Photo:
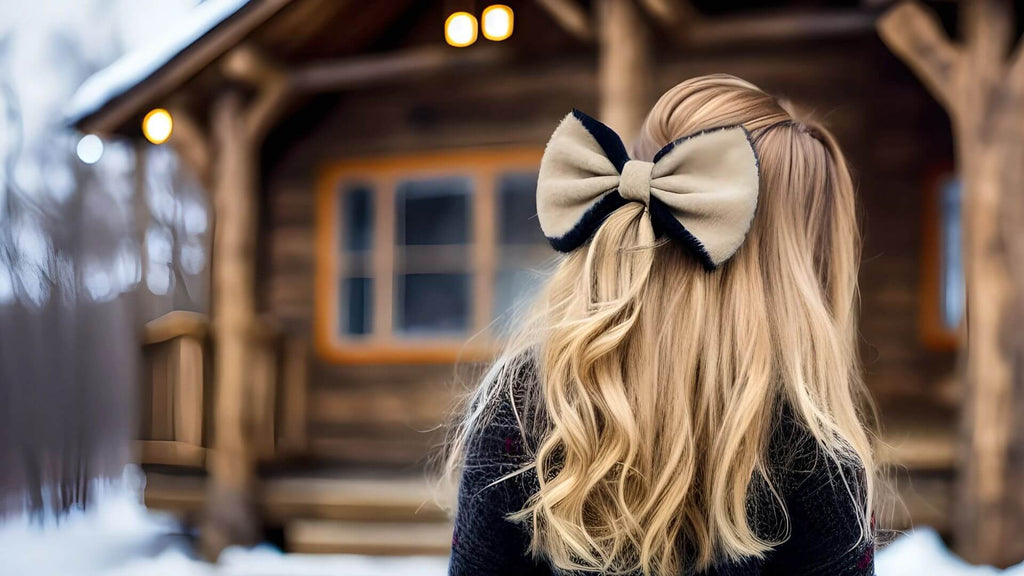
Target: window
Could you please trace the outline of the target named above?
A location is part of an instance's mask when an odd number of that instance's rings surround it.
[[[491,352],[491,343],[502,335],[502,317],[530,298],[539,285],[539,269],[552,255],[536,219],[535,192],[541,149],[506,149],[498,150],[352,160],[331,165],[324,171],[318,192],[316,316],[316,344],[322,356],[341,363],[444,362],[485,356]]]
[[[923,269],[921,307],[921,327],[922,339],[927,347],[938,350],[956,349],[958,340],[958,331],[963,318],[965,306],[965,279],[963,266],[961,217],[962,211],[962,183],[958,176],[950,169],[943,169],[930,179],[925,198],[925,218],[922,263]]]
[[[962,183],[958,178],[950,177],[941,185],[941,248],[942,252],[941,263],[940,295],[941,299],[941,317],[943,326],[950,330],[958,329],[963,316],[965,300],[965,283],[962,254],[961,211]]]
[[[536,215],[536,199],[537,171],[523,172],[508,172],[499,176],[497,184],[498,208],[496,216],[498,233],[498,245],[497,249],[498,265],[493,305],[499,329],[502,325],[501,320],[508,318],[508,313],[527,302],[528,298],[537,291],[540,277],[536,271],[536,263],[550,255],[550,248],[541,230]]]

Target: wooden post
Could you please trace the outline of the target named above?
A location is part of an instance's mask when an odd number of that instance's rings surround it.
[[[255,85],[256,92],[247,104],[240,89],[228,88],[215,101],[211,115],[212,138],[217,156],[212,175],[214,198],[214,233],[212,271],[212,323],[214,354],[214,390],[213,447],[207,459],[210,478],[201,537],[202,554],[213,561],[226,546],[257,542],[261,526],[257,513],[255,469],[257,454],[253,436],[252,382],[261,378],[257,352],[253,350],[257,328],[255,277],[257,226],[257,156],[262,139],[286,107],[292,85],[277,69],[244,46],[226,56],[223,68],[226,76],[233,80]]]
[[[892,9],[879,21],[879,32],[891,50],[906,61],[950,114],[954,130],[958,170],[964,185],[963,204],[964,253],[967,288],[967,336],[960,353],[966,353],[966,396],[962,414],[961,463],[954,528],[956,550],[968,560],[1006,566],[1024,559],[1024,492],[1021,483],[1024,478],[1024,376],[1021,302],[1024,295],[1024,212],[1021,208],[1024,179],[1024,65],[1020,46],[1008,64],[1005,57],[1011,41],[1013,14],[1009,0],[974,0],[963,3],[961,18],[964,41],[959,46],[949,41],[936,18],[917,1],[904,1]]]
[[[234,544],[255,543],[258,537],[259,524],[253,495],[254,473],[254,456],[246,434],[244,413],[248,379],[250,334],[256,322],[254,276],[256,223],[255,148],[248,136],[241,92],[231,90],[220,95],[212,110],[212,135],[218,152],[213,174],[214,226],[212,280],[212,306],[214,358],[214,398],[213,445],[208,457],[210,478],[204,521],[201,532],[201,549],[205,557],[214,560],[225,547]]]
[[[135,239],[138,250],[138,275],[139,281],[136,293],[136,312],[138,316],[138,328],[141,330],[149,312],[145,305],[151,300],[144,295],[148,259],[146,241],[146,234],[151,218],[151,213],[148,207],[146,195],[147,163],[147,143],[138,139],[134,144],[134,169],[132,207],[133,205],[133,223],[135,230]]]
[[[648,26],[634,0],[599,0],[597,7],[599,39],[598,69],[600,97],[600,120],[618,132],[629,147],[639,134],[649,105],[651,51]]]

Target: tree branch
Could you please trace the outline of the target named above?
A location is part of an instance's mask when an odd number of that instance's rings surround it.
[[[877,26],[879,34],[886,45],[912,69],[940,103],[951,113],[956,105],[953,89],[961,59],[960,49],[950,42],[936,17],[917,0],[905,0],[884,14],[879,20]]]

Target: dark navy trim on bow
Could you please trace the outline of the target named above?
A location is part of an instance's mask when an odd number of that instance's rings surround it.
[[[572,112],[573,116],[580,121],[583,126],[598,143],[617,171],[621,174],[625,165],[630,159],[625,146],[620,137],[611,128],[588,115],[574,108]]]
[[[654,230],[657,238],[664,234],[690,251],[695,258],[699,261],[706,271],[710,272],[715,270],[716,266],[702,243],[674,217],[668,206],[656,198],[652,197],[648,208]]]
[[[680,144],[688,140],[707,134],[722,130],[738,128],[742,131],[751,149],[755,162],[755,166],[759,172],[760,166],[760,161],[754,144],[752,135],[746,127],[741,124],[730,124],[706,129],[678,138],[661,148],[654,156],[652,162],[656,163]]]
[[[629,202],[620,196],[616,190],[605,195],[588,209],[574,227],[561,237],[554,238],[546,237],[549,242],[555,250],[566,253],[570,252],[584,244],[597,229],[608,215]]]

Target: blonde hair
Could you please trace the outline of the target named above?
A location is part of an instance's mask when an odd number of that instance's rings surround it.
[[[645,160],[670,141],[708,128],[741,123],[751,134],[760,163],[761,187],[756,215],[743,247],[716,271],[707,272],[683,246],[655,238],[644,205],[630,202],[609,215],[587,244],[562,258],[527,320],[520,325],[472,398],[470,409],[452,438],[447,470],[454,474],[463,460],[468,439],[506,397],[536,417],[520,416],[524,436],[536,439],[530,462],[520,472],[534,471],[539,488],[510,520],[523,522],[530,531],[532,553],[560,569],[667,574],[763,554],[779,542],[764,539],[753,531],[748,498],[753,482],[773,482],[766,447],[785,405],[839,470],[864,469],[863,478],[840,478],[860,512],[863,537],[871,537],[869,518],[875,494],[873,442],[864,425],[871,405],[861,380],[856,341],[857,272],[860,243],[851,175],[835,140],[822,126],[797,120],[778,99],[742,80],[725,74],[689,79],[666,92],[649,112],[633,156]],[[522,388],[512,376],[529,362],[537,383]]]

